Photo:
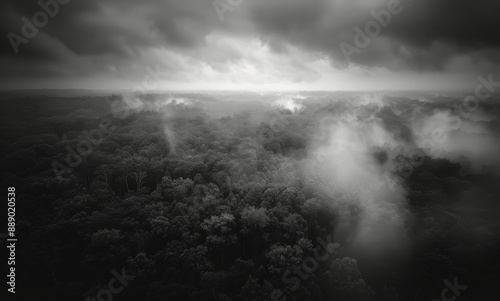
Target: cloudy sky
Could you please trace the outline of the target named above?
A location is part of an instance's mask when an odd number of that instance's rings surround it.
[[[394,0],[217,0],[214,5],[213,0],[57,0],[68,3],[54,6],[55,0],[41,0],[52,13],[45,20],[38,0],[2,0],[0,7],[0,27],[2,36],[0,44],[0,88],[71,88],[94,89],[132,89],[141,84],[149,89],[194,90],[360,90],[386,89],[447,90],[475,87],[475,77],[500,71],[500,2],[495,0],[402,0],[398,3]],[[148,75],[158,69],[156,77]]]

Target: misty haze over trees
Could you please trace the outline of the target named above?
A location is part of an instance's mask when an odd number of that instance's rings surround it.
[[[113,296],[113,300],[285,300],[440,300],[445,280],[467,286],[458,300],[477,300],[494,295],[500,279],[499,232],[500,104],[497,98],[482,102],[472,113],[456,111],[465,95],[418,93],[182,93],[158,93],[130,95],[82,91],[48,91],[2,92],[1,177],[4,186],[16,185],[19,201],[17,230],[21,239],[19,285],[27,298],[62,300],[94,299],[107,286],[113,269],[133,276],[121,293]]]

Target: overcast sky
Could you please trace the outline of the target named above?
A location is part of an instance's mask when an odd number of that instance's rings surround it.
[[[157,81],[147,78],[147,86],[158,89],[233,90],[336,90],[415,89],[444,90],[475,87],[475,77],[499,71],[500,51],[500,0],[401,0],[399,5],[388,0],[219,0],[216,8],[212,0],[71,0],[60,7],[32,37],[23,36],[24,16],[33,23],[33,18],[41,9],[37,0],[2,0],[0,6],[0,27],[2,36],[0,44],[0,88],[72,88],[95,89],[130,89],[141,84],[148,74],[147,67],[163,71]],[[366,34],[366,25],[371,21],[373,31],[377,30],[373,13],[383,11],[390,15],[390,21],[361,48],[356,45],[356,26]],[[43,22],[43,16],[38,13],[39,21]]]

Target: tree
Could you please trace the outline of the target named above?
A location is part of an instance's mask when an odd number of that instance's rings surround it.
[[[245,208],[241,214],[241,218],[244,226],[248,229],[256,229],[258,226],[261,230],[262,229],[268,226],[270,221],[269,215],[268,217],[266,213],[267,210],[264,208],[260,208],[256,209],[253,205],[249,207]]]
[[[217,249],[221,249],[221,259],[223,265],[224,263],[224,247],[232,245],[237,242],[237,238],[234,232],[234,228],[236,225],[234,216],[232,214],[224,213],[219,216],[213,216],[209,219],[205,219],[200,227],[207,233],[206,242],[207,244],[212,246]]]
[[[110,181],[110,178],[112,175],[114,171],[113,165],[109,164],[102,164],[104,165],[100,165],[96,170],[96,173],[104,178],[106,184],[111,191]]]
[[[291,270],[292,266],[299,265],[302,261],[303,250],[297,245],[293,246],[289,245],[276,245],[271,246],[270,250],[266,252],[266,257],[269,261],[268,269],[269,273],[276,275],[281,275],[288,270]]]
[[[255,207],[251,206],[244,209],[241,214],[242,225],[243,241],[243,248],[244,256],[246,255],[247,243],[248,235],[252,244],[253,249],[258,249],[260,245],[262,240],[265,241],[268,239],[263,239],[262,230],[268,226],[271,220],[267,213],[266,208],[260,208],[256,209]],[[261,231],[256,231],[258,227]]]

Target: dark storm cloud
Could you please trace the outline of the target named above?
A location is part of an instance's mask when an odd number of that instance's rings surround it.
[[[421,1],[407,2],[409,12],[402,18],[398,18],[394,20],[394,26],[388,27],[388,33],[410,42],[424,47],[436,40],[444,41],[460,47],[471,49],[496,48],[500,47],[500,37],[498,33],[500,29],[500,2],[493,0],[463,0],[459,1],[447,0],[443,0],[435,1],[427,0]]]
[[[213,64],[220,70],[224,70],[224,57],[227,52],[227,62],[234,62],[248,54],[232,49],[210,49],[206,38],[213,34],[237,38],[257,38],[264,42],[272,52],[286,54],[290,46],[328,56],[333,66],[346,66],[347,60],[340,47],[342,42],[354,44],[356,26],[363,29],[367,22],[374,19],[370,11],[380,11],[387,8],[389,0],[246,0],[227,13],[223,22],[219,20],[211,0],[154,0],[144,1],[122,0],[71,0],[68,4],[60,5],[59,10],[29,43],[19,45],[20,52],[16,55],[7,35],[10,31],[21,35],[22,16],[30,19],[40,8],[36,0],[25,1],[5,0],[0,4],[0,62],[7,67],[2,68],[0,75],[8,76],[13,74],[26,76],[43,74],[84,75],[102,71],[106,64],[132,64],[140,61],[141,53],[153,49],[165,49]],[[382,66],[395,70],[408,69],[467,69],[499,62],[500,2],[491,0],[421,0],[415,1],[401,0],[402,12],[391,17],[391,21],[369,45],[349,58],[352,62],[369,67]],[[170,64],[182,68],[180,63]]]
[[[98,64],[102,67],[102,58],[109,63],[126,60],[133,62],[137,60],[140,50],[157,47],[182,48],[191,48],[200,46],[205,36],[218,25],[218,19],[210,3],[201,0],[189,1],[176,0],[172,1],[126,1],[73,0],[64,5],[59,5],[59,12],[53,17],[49,18],[47,25],[39,29],[39,33],[26,44],[19,44],[19,53],[16,54],[7,36],[10,31],[22,37],[22,28],[24,24],[21,17],[26,17],[31,21],[33,15],[41,9],[37,1],[19,1],[9,0],[1,2],[0,23],[2,38],[0,44],[0,59],[9,61],[9,66],[17,70],[3,70],[2,74],[21,73],[26,69],[22,67],[27,61],[40,63],[40,66],[32,65],[33,73],[37,73],[37,67],[46,68],[45,63],[68,65],[73,63],[68,60],[87,59],[87,65]],[[75,73],[93,72],[91,66],[84,67],[75,65]],[[16,68],[16,61],[20,68]],[[46,0],[41,2],[52,2]]]
[[[154,21],[150,19],[155,9],[155,1],[99,1],[95,0],[85,1],[72,0],[67,4],[61,5],[58,14],[51,18],[48,23],[41,31],[62,42],[70,50],[76,54],[87,55],[96,55],[109,54],[128,55],[127,49],[133,49],[137,47],[157,45],[160,41],[151,39],[151,33],[156,29],[151,26]],[[8,16],[8,22],[1,27],[4,34],[11,31],[19,34],[23,24],[20,17],[25,16],[31,19],[34,13],[41,9],[36,1],[23,2],[7,1],[4,15]],[[13,54],[12,47],[1,47],[4,54]],[[162,18],[169,18],[168,12],[170,11],[164,11]],[[9,42],[2,38],[2,46],[6,46]],[[29,56],[29,51],[22,51],[21,55]],[[176,35],[175,31],[166,35]]]
[[[484,50],[498,50],[500,43],[500,37],[497,33],[500,29],[500,2],[491,0],[466,1],[438,0],[421,0],[417,1],[401,0],[400,5],[402,11],[398,14],[391,14],[391,21],[372,42],[369,46],[360,53],[352,56],[352,61],[366,65],[383,65],[388,63],[388,59],[398,58],[408,60],[400,50],[401,45],[413,50],[414,59],[421,60],[413,63],[419,66],[437,68],[442,67],[443,61],[453,55],[463,53],[473,57],[479,55],[497,62],[498,56]],[[366,24],[374,18],[370,11],[387,11],[387,6],[390,0],[375,1],[355,0],[350,1],[338,0],[314,0],[310,1],[290,0],[258,0],[252,1],[249,17],[258,29],[260,34],[268,39],[274,38],[278,41],[297,44],[328,53],[334,61],[344,61],[345,57],[339,46],[342,41],[354,45],[355,32],[354,27],[359,27],[364,31]],[[406,62],[410,67],[412,62]]]

